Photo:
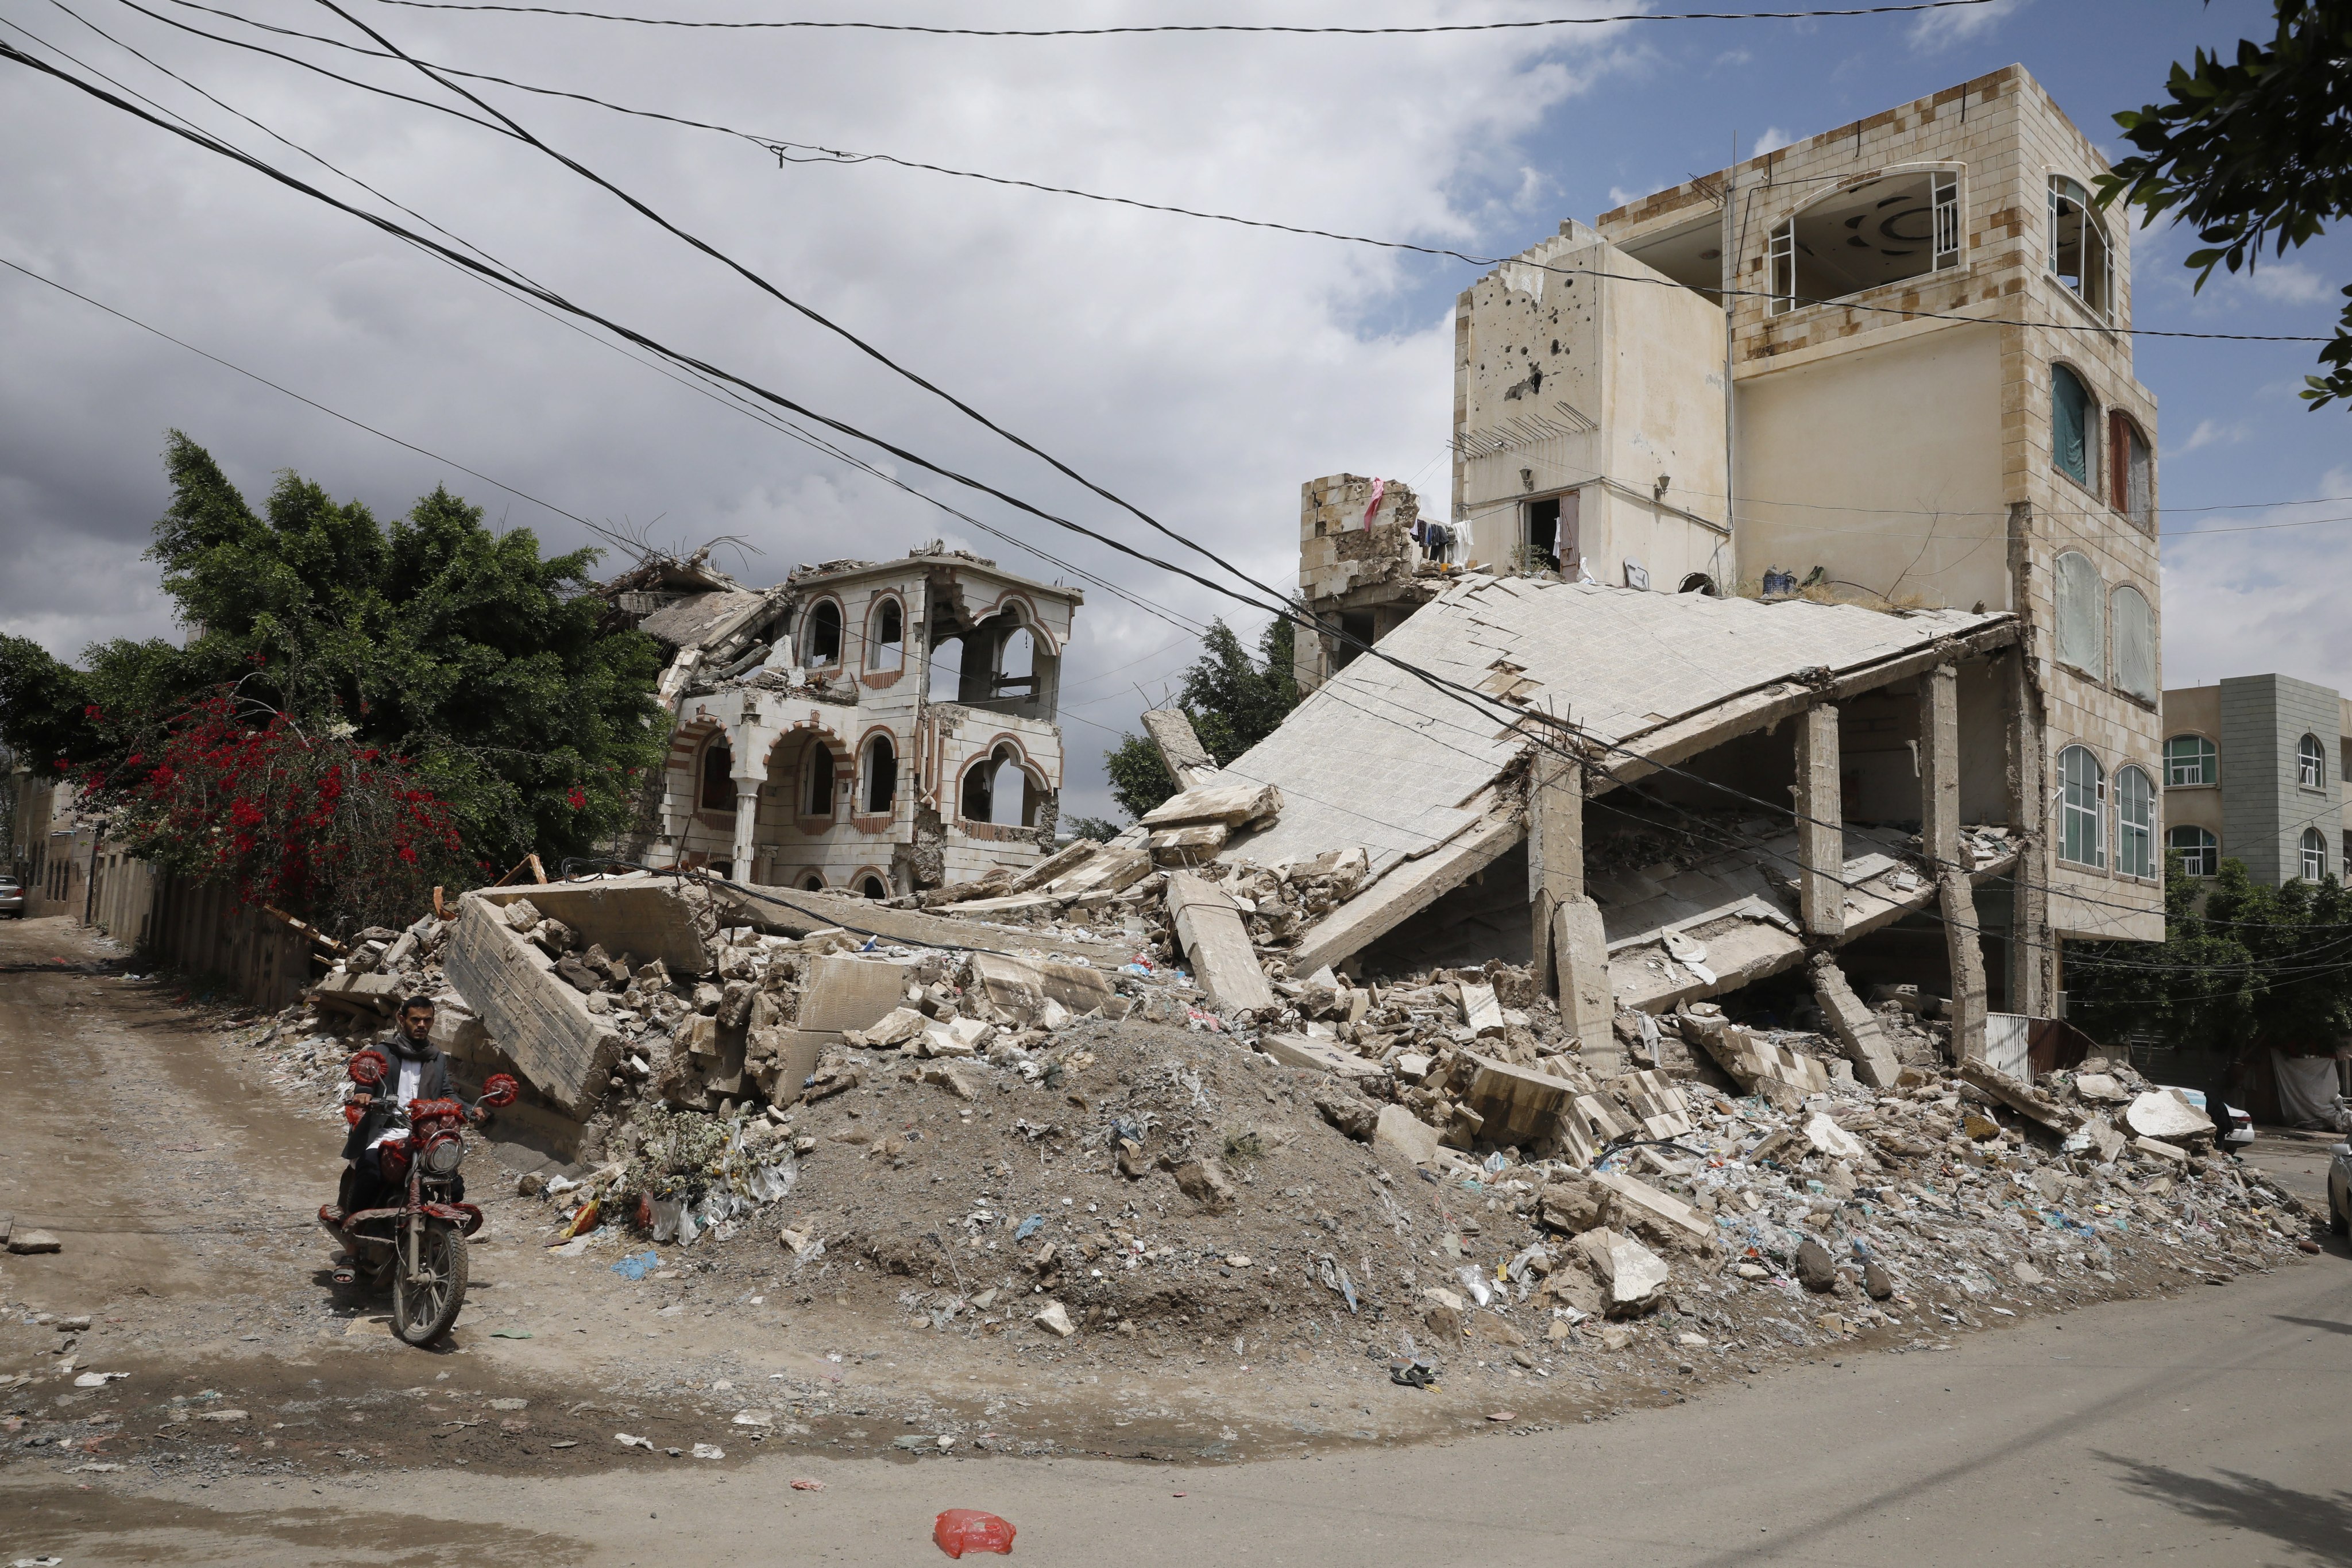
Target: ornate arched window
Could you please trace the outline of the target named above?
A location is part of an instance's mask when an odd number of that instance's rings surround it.
[[[804,663],[812,668],[840,663],[842,650],[842,613],[838,604],[829,599],[820,601],[810,609],[804,633]]]
[[[732,774],[731,745],[722,734],[709,742],[702,752],[698,800],[699,808],[706,811],[732,814],[737,808],[737,795]]]
[[[862,805],[864,814],[870,816],[887,813],[892,809],[898,775],[898,761],[892,739],[887,734],[877,734],[866,743],[863,763],[864,778]]]
[[[830,818],[834,815],[835,777],[834,759],[830,749],[821,742],[813,741],[809,748],[809,756],[805,770],[802,813],[803,816]]]

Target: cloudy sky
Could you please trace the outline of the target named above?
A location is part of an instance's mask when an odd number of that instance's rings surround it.
[[[168,633],[169,609],[141,552],[165,499],[158,457],[166,427],[184,428],[254,494],[289,467],[391,515],[441,481],[557,548],[584,542],[579,523],[452,467],[667,545],[739,534],[757,549],[724,563],[762,583],[807,560],[888,553],[938,533],[1050,580],[1065,569],[992,538],[366,226],[18,66],[0,68],[0,257],[437,456],[370,436],[5,268],[0,276],[0,626],[70,657],[95,638]],[[2261,29],[2269,6],[2236,0],[2003,0],[1923,17],[1625,23],[1417,38],[1238,36],[986,40],[872,32],[681,29],[342,2],[418,58],[800,142],[1291,223],[1502,255],[1629,197],[2017,60],[2096,139],[2193,49]],[[1294,576],[1297,482],[1339,469],[1387,475],[1444,495],[1453,298],[1473,269],[1379,250],[1036,194],[882,163],[785,165],[751,142],[500,88],[476,88],[535,133],[1171,528],[1276,584]],[[170,26],[196,26],[446,104],[455,101],[410,70],[163,0],[0,0],[7,41],[115,81],[341,198],[398,217],[394,203],[575,301],[1077,521],[1141,543],[1144,526],[969,423],[535,151],[458,120]],[[2352,496],[2352,414],[2302,410],[2308,346],[2141,342],[2138,366],[2161,402],[2164,501],[2167,528],[2167,684],[2274,668],[2352,689],[2352,620],[2332,612],[2352,530],[2350,499],[2258,510],[2256,503]],[[1222,612],[1254,634],[1260,620],[1162,573],[894,468],[1048,555],[1129,588],[1139,605],[1091,587],[1065,683],[1072,811],[1108,814],[1097,754],[1193,656],[1197,626]],[[1191,20],[1420,23],[1620,13],[1646,7],[1572,0],[1333,0],[836,5],[803,0],[790,15],[1028,26]],[[2137,325],[2241,331],[2325,331],[2352,258],[2343,236],[2192,297],[2175,234],[2138,246]],[[335,12],[304,0],[219,0],[241,17],[365,46]],[[727,19],[786,14],[746,0],[614,0],[651,16]]]

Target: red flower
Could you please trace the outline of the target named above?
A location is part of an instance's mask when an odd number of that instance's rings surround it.
[[[566,798],[572,809],[578,811],[583,809],[587,804],[584,791],[575,784],[569,792]]]

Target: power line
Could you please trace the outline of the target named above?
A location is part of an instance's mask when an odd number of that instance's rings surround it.
[[[1918,13],[1988,4],[1990,0],[1914,0],[1910,3],[1786,11],[1636,13],[1477,23],[1402,26],[1327,26],[1199,23],[1028,29],[990,29],[931,25],[852,21],[782,20],[709,21],[656,17],[525,5],[452,3],[448,0],[382,0],[386,4],[432,10],[540,15],[685,29],[857,31],[952,37],[1021,38],[1092,37],[1168,34],[1211,34],[1370,37],[1474,34],[1639,22],[1816,19]]]

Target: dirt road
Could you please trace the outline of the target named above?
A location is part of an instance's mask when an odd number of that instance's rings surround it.
[[[1300,1368],[1265,1378],[955,1363],[924,1341],[686,1263],[636,1285],[614,1278],[605,1258],[546,1253],[546,1212],[506,1192],[477,1191],[491,1213],[466,1321],[436,1353],[398,1347],[371,1304],[337,1296],[310,1214],[332,1182],[338,1131],[315,1088],[294,1091],[154,984],[125,979],[88,936],[55,921],[0,926],[0,1208],[64,1238],[61,1255],[0,1259],[0,1563],[52,1553],[67,1563],[655,1563],[690,1551],[730,1561],[927,1558],[929,1520],[942,1506],[993,1507],[1022,1527],[1019,1555],[1057,1561],[1349,1563],[1378,1561],[2090,1563],[2195,1552],[2226,1562],[2344,1562],[2352,1496],[2341,1489],[2341,1411],[2352,1383],[2352,1282],[2343,1253],[2170,1300],[2113,1303],[1909,1354],[1837,1354],[1755,1379],[1648,1392],[1660,1408],[1539,1431],[1516,1420],[1443,1443],[1404,1441],[1464,1427],[1459,1403]],[[945,1455],[891,1454],[894,1436],[979,1432]],[[1184,1465],[1016,1456],[1081,1451],[1182,1454]],[[77,1388],[61,1363],[123,1379]]]

